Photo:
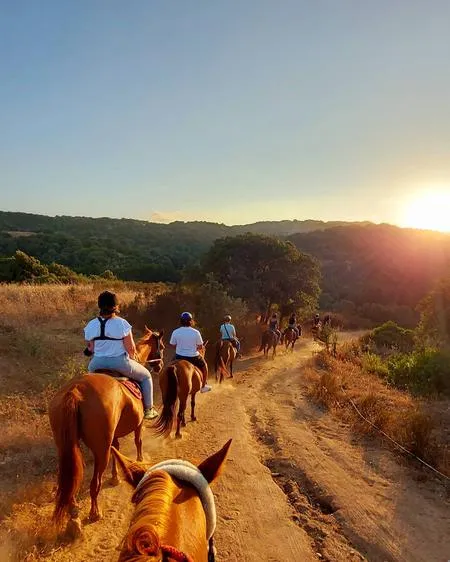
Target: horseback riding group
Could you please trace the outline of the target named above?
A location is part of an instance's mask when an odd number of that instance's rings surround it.
[[[49,406],[50,423],[58,451],[59,465],[54,518],[58,524],[68,515],[67,533],[73,537],[81,535],[81,522],[76,497],[83,479],[83,461],[80,440],[91,450],[94,458],[94,469],[90,487],[91,507],[89,519],[95,521],[101,518],[98,501],[103,475],[112,457],[112,484],[119,484],[117,465],[121,467],[127,481],[136,488],[133,500],[137,507],[127,536],[123,542],[120,560],[141,560],[140,556],[154,556],[153,560],[167,561],[176,560],[211,562],[214,558],[213,534],[215,525],[214,499],[209,484],[218,474],[227,454],[231,441],[197,467],[181,460],[166,461],[147,469],[123,456],[119,451],[119,439],[133,432],[138,461],[142,461],[142,433],[144,420],[153,420],[155,432],[166,437],[171,433],[178,403],[175,437],[181,437],[181,427],[186,426],[185,410],[190,397],[191,420],[195,421],[195,402],[197,392],[206,393],[212,390],[208,382],[208,366],[204,356],[206,346],[190,312],[183,312],[180,317],[180,326],[172,332],[169,343],[175,352],[174,358],[165,368],[163,360],[164,351],[163,332],[154,332],[146,327],[143,336],[135,343],[130,324],[120,315],[116,294],[106,291],[98,297],[99,316],[89,321],[84,330],[86,344],[85,355],[90,357],[87,374],[73,379],[56,394]],[[233,361],[240,353],[240,343],[230,317],[226,315],[220,327],[220,339],[217,345],[215,365],[217,382],[221,382],[225,376],[233,377]],[[286,329],[281,334],[277,314],[271,318],[261,346],[275,347],[282,340],[292,348],[302,331],[293,313]],[[160,414],[154,408],[152,379],[149,368],[159,376],[163,408]],[[195,524],[196,532],[181,529],[187,518]],[[161,516],[166,521],[161,528]]]

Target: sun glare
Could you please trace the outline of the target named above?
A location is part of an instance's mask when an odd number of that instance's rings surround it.
[[[450,232],[450,187],[445,190],[430,190],[418,195],[406,206],[403,220],[404,226],[421,229],[428,229],[446,232]]]

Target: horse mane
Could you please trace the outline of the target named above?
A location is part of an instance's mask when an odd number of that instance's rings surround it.
[[[132,500],[136,507],[129,529],[121,545],[121,554],[118,562],[137,562],[141,561],[152,562],[160,562],[162,558],[160,536],[167,533],[169,525],[169,509],[176,491],[176,486],[169,474],[163,471],[155,471],[147,477],[145,482],[134,494]]]

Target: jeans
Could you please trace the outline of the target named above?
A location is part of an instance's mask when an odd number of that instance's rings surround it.
[[[223,341],[230,341],[234,344],[236,348],[238,353],[240,352],[241,345],[239,340],[237,338],[233,339],[229,338],[223,338],[222,342]]]
[[[97,370],[106,369],[116,371],[129,378],[138,382],[142,392],[144,408],[153,408],[153,386],[151,374],[145,367],[136,361],[129,358],[127,353],[120,356],[112,357],[93,356],[88,366],[89,373]]]

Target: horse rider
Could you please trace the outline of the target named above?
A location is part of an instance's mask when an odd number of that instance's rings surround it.
[[[118,316],[119,308],[117,296],[113,292],[103,291],[98,298],[99,316],[91,320],[84,329],[84,333],[87,344],[86,354],[92,357],[88,367],[89,373],[105,369],[115,371],[137,382],[141,389],[144,406],[144,419],[151,420],[159,416],[153,405],[153,385],[151,375],[148,369],[135,360],[136,348],[132,332],[132,326],[123,318]]]
[[[278,316],[276,312],[274,312],[271,317],[269,323],[269,329],[277,335],[279,341],[281,338],[281,332],[279,328],[279,325]]]
[[[317,314],[315,314],[313,321],[313,326],[316,327],[320,324],[320,316],[317,312]]]
[[[292,313],[288,321],[288,326],[285,330],[283,335],[285,336],[288,330],[291,329],[294,331],[297,340],[300,336],[300,331],[298,327],[297,326],[297,322],[295,313]]]
[[[191,363],[201,371],[203,376],[203,384],[200,392],[204,393],[213,390],[211,386],[207,384],[208,374],[208,367],[206,361],[200,352],[204,346],[203,340],[199,331],[193,327],[194,321],[191,312],[183,312],[180,317],[180,327],[174,330],[170,339],[170,345],[176,349],[175,360],[185,360]]]
[[[226,315],[223,322],[220,327],[221,341],[230,341],[237,351],[238,356],[240,356],[240,342],[237,337],[235,328],[233,324],[230,323],[232,319],[230,315]]]

